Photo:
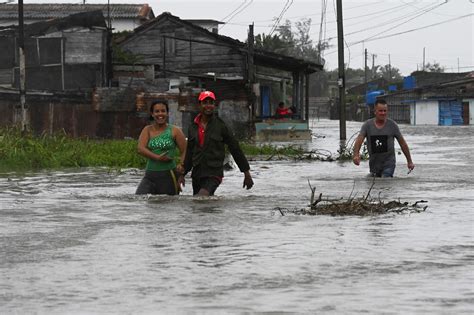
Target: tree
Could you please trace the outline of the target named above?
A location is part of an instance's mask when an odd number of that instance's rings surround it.
[[[390,82],[393,81],[399,81],[403,79],[402,75],[400,74],[400,70],[397,68],[387,64],[388,65],[382,66],[378,66],[376,74],[376,77],[381,77],[385,79]]]
[[[293,30],[293,26],[291,21],[287,20],[275,29],[277,34],[270,35],[262,34],[255,35],[255,47],[265,50],[298,58],[300,58],[319,63],[324,63],[320,56],[321,56],[321,52],[329,47],[328,43],[324,42],[317,45],[314,44],[310,37],[311,19],[307,18],[296,22],[295,25],[296,30]]]
[[[435,61],[434,60],[433,64],[432,64],[428,62],[425,66],[424,71],[431,72],[436,72],[441,73],[445,72],[445,67],[440,65],[441,64]]]
[[[259,34],[255,36],[255,48],[266,50],[277,53],[285,54],[286,53],[288,44],[283,41],[277,34],[273,35]]]

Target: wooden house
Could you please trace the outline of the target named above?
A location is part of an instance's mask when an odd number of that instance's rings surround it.
[[[295,58],[260,50],[253,49],[253,30],[249,30],[249,45],[201,27],[189,21],[181,19],[169,13],[165,13],[135,29],[133,33],[117,44],[122,51],[134,56],[134,60],[138,60],[140,65],[152,70],[147,73],[151,80],[164,79],[176,82],[181,100],[179,107],[184,114],[196,111],[197,93],[203,89],[214,90],[219,103],[219,115],[230,124],[242,137],[255,132],[256,125],[272,117],[279,101],[284,101],[289,106],[296,106],[299,118],[294,122],[292,135],[298,135],[298,128],[304,129],[301,134],[308,133],[308,106],[309,74],[322,70],[322,65]],[[275,129],[277,124],[269,124],[263,129]],[[186,130],[186,122],[191,119],[183,119],[183,126]],[[289,130],[286,124],[282,129]]]
[[[26,123],[33,132],[39,134],[63,131],[74,137],[111,138],[137,137],[147,119],[135,116],[135,92],[129,89],[109,88],[108,81],[110,68],[109,47],[109,32],[102,10],[75,14],[71,16],[25,25],[25,46],[24,53],[26,61],[25,69],[26,97]],[[13,26],[0,29],[0,106],[0,127],[20,124],[22,115],[20,108],[19,85],[18,27]]]
[[[41,90],[58,91],[82,89],[89,89],[99,86],[106,85],[108,78],[108,32],[105,19],[101,11],[93,11],[71,15],[67,17],[25,25],[24,34],[26,79],[26,89],[31,90]],[[17,88],[19,84],[18,27],[12,26],[0,29],[0,75],[0,86],[6,88]]]

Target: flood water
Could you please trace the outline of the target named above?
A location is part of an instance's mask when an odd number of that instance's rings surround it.
[[[142,175],[142,170],[79,169],[22,174],[0,174],[0,314],[22,314],[185,313],[211,314],[234,313],[307,313],[472,314],[474,310],[474,227],[473,223],[474,187],[474,126],[412,126],[400,125],[410,147],[416,168],[408,175],[404,155],[397,156],[396,178],[377,180],[371,194],[387,200],[428,200],[427,212],[363,217],[281,215],[274,207],[303,208],[308,204],[311,193],[308,180],[317,192],[329,197],[348,197],[352,191],[360,195],[366,193],[372,184],[366,161],[357,167],[351,163],[326,162],[262,161],[250,162],[255,185],[251,191],[242,190],[243,175],[237,170],[228,171],[214,198],[193,198],[190,182],[180,197],[156,196],[135,196],[134,191]],[[314,140],[302,145],[309,149],[326,149],[335,153],[339,145],[338,121],[314,121]],[[359,129],[361,123],[347,122],[348,138]]]

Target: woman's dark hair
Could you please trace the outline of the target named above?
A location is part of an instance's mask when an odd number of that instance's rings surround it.
[[[153,111],[154,106],[157,104],[161,104],[165,105],[167,113],[168,111],[169,113],[169,107],[168,102],[164,99],[158,99],[154,100],[151,104],[149,110],[151,114]]]

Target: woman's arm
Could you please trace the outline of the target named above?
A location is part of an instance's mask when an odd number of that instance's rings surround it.
[[[180,155],[178,169],[179,172],[182,173],[184,172],[184,164],[186,153],[187,146],[187,142],[185,137],[184,134],[180,128],[176,127],[174,127],[172,131],[173,133],[173,138],[174,138],[180,152]]]

